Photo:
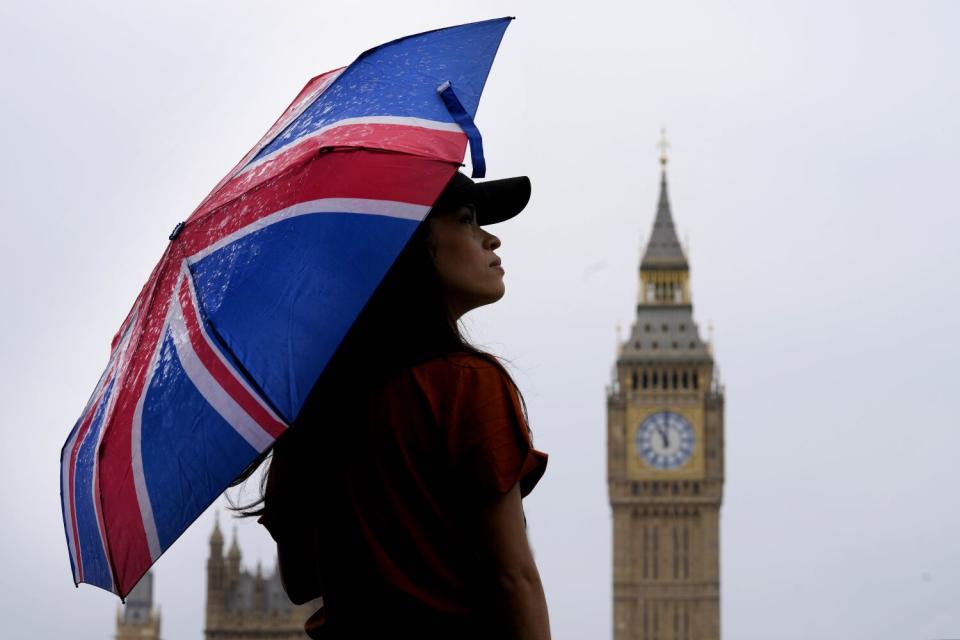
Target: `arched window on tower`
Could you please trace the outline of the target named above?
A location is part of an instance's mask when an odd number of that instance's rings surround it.
[[[642,578],[648,578],[650,561],[649,563],[650,534],[649,526],[644,524],[642,532]]]
[[[689,383],[688,372],[685,370],[682,374],[682,385],[684,389],[688,389],[689,387]]]
[[[678,527],[675,524],[672,528],[672,549],[673,579],[680,579],[681,557],[680,536],[678,531]],[[676,631],[676,621],[674,624]]]
[[[655,524],[652,529],[652,563],[652,578],[657,580],[659,572],[659,527]],[[656,609],[654,609],[654,628],[656,629],[657,624],[656,619]]]
[[[656,389],[658,386],[658,375],[657,371],[653,371],[652,376],[652,388]]]
[[[672,375],[672,385],[674,389],[678,389],[679,388],[678,381],[678,372],[674,371]]]
[[[648,378],[648,374],[646,370],[645,369],[642,373],[642,388],[647,390],[649,382]]]
[[[636,391],[638,384],[638,376],[636,371],[633,371],[631,376],[632,380],[631,379],[632,385],[632,389]]]
[[[694,389],[698,389],[698,372],[694,370],[692,380]]]

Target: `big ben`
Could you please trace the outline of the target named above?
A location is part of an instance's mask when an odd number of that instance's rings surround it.
[[[715,371],[710,345],[703,341],[694,319],[687,256],[677,237],[667,191],[666,141],[661,143],[661,179],[659,200],[654,225],[639,265],[639,287],[635,319],[628,338],[619,345],[614,375],[607,397],[608,488],[613,520],[613,634],[615,640],[714,640],[720,637],[719,517],[724,479],[723,427],[724,393]]]

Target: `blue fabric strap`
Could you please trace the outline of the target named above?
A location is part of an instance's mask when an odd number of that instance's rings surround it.
[[[446,81],[436,89],[443,100],[448,111],[467,136],[470,145],[472,169],[472,178],[485,178],[486,169],[481,135],[472,118],[467,112],[456,95],[450,82]]]

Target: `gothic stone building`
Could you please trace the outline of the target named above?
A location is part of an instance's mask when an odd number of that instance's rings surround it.
[[[613,634],[615,640],[715,640],[720,636],[719,517],[724,476],[723,431],[724,394],[715,371],[711,347],[702,340],[693,318],[687,258],[677,238],[667,193],[666,156],[662,155],[661,191],[653,229],[640,264],[638,300],[635,319],[628,339],[619,345],[613,381],[608,389],[608,489],[613,518]]]
[[[284,593],[277,568],[265,576],[258,565],[255,574],[241,568],[241,553],[234,533],[232,544],[225,555],[223,549],[224,540],[217,522],[210,538],[210,554],[207,564],[207,588],[206,619],[204,635],[206,640],[306,640],[303,623],[321,604],[320,600],[299,606],[293,605]]]
[[[265,576],[258,565],[255,574],[241,568],[241,555],[235,535],[227,554],[223,550],[224,539],[217,522],[210,538],[210,556],[207,563],[207,584],[205,640],[306,640],[307,636],[303,630],[304,621],[323,603],[320,599],[297,607],[291,603],[283,590],[277,569]],[[160,640],[160,615],[153,605],[153,574],[149,571],[131,592],[117,614],[115,640]]]

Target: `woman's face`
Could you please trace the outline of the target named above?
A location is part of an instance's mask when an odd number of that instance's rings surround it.
[[[501,244],[499,239],[486,231],[477,224],[475,209],[471,204],[452,211],[439,213],[428,219],[429,243],[433,259],[448,306],[454,318],[458,319],[472,309],[495,302],[504,295],[505,289],[503,280],[504,270],[500,265],[500,259],[494,252]]]

